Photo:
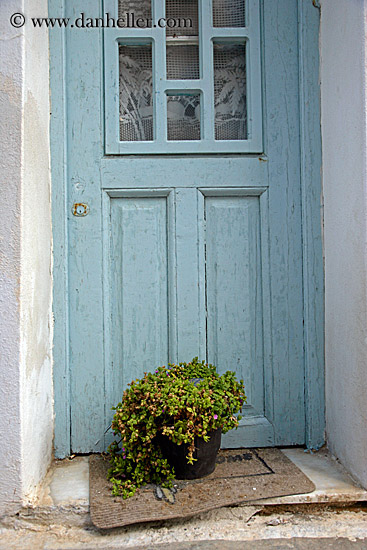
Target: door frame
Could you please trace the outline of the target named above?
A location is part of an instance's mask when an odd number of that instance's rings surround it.
[[[300,170],[302,209],[302,245],[304,329],[303,334],[304,348],[305,398],[306,431],[305,438],[307,448],[318,448],[324,444],[325,413],[324,382],[324,276],[323,266],[321,197],[322,193],[321,168],[322,164],[321,151],[319,61],[319,39],[320,9],[314,6],[313,0],[298,0],[298,44],[300,103]],[[68,350],[69,344],[68,269],[68,239],[67,226],[69,205],[67,195],[67,181],[68,177],[66,131],[66,116],[65,31],[55,28],[49,33],[50,47],[51,118],[50,130],[52,194],[54,346],[53,350],[54,398],[56,418],[54,444],[55,457],[60,458],[70,455],[70,379]],[[64,17],[64,0],[49,0],[49,17]]]

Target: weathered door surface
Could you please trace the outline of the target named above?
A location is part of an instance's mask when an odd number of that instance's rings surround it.
[[[157,0],[144,0],[89,0],[87,9],[83,0],[65,0],[65,15],[76,20],[83,11],[86,18],[125,17],[126,12],[154,20],[150,27],[130,28],[70,28],[64,30],[67,191],[66,195],[68,259],[68,379],[56,382],[58,453],[103,451],[110,438],[103,435],[112,418],[111,407],[118,402],[128,382],[157,366],[198,356],[216,364],[220,372],[233,368],[245,382],[249,400],[239,429],[223,438],[223,444],[230,447],[304,444],[305,440],[305,412],[300,147],[300,126],[298,6],[296,0]],[[156,24],[162,16],[177,22],[166,30]],[[179,25],[176,20],[189,17],[193,22]]]

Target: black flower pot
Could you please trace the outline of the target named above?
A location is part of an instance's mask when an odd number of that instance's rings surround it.
[[[163,456],[174,469],[176,479],[197,479],[208,475],[213,472],[215,468],[216,458],[221,442],[221,427],[207,434],[211,437],[206,443],[204,439],[195,437],[195,450],[193,456],[195,460],[193,464],[187,464],[188,444],[184,444],[178,445],[174,443],[166,436],[162,434],[158,436],[158,440]]]

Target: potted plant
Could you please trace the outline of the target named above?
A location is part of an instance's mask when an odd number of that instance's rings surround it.
[[[220,446],[220,434],[237,427],[240,416],[236,417],[246,399],[243,381],[238,382],[234,373],[229,371],[222,375],[218,374],[215,367],[199,361],[197,357],[189,363],[170,364],[159,368],[153,373],[145,373],[143,378],[132,381],[123,395],[122,402],[116,406],[112,426],[114,434],[120,438],[109,446],[111,465],[108,476],[113,485],[113,494],[126,498],[133,495],[137,488],[148,483],[153,483],[171,486],[173,479],[181,473],[185,479],[205,475],[214,469],[216,454]]]

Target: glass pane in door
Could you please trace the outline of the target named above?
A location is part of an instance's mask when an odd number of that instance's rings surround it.
[[[184,45],[186,44],[171,45],[167,44],[166,52],[167,74],[167,79],[175,79],[179,80],[190,79],[199,79],[200,75],[199,64],[199,50],[198,45]]]
[[[150,21],[152,16],[151,4],[151,0],[119,0],[118,9],[118,16],[126,22],[129,21],[131,26],[133,20],[137,20],[139,18]],[[146,26],[151,27],[151,22]]]
[[[166,37],[181,36],[198,36],[198,0],[166,0]]]
[[[232,28],[245,27],[245,0],[213,0],[213,27],[223,27]]]
[[[227,44],[214,43],[214,91],[215,113],[215,140],[243,140],[247,139],[247,112],[246,89],[246,57],[245,44]]]
[[[120,137],[121,141],[153,141],[153,95],[152,72],[152,48],[151,44],[138,46],[122,45],[119,46],[119,115]]]
[[[200,140],[200,95],[187,93],[180,95],[167,95],[167,136],[168,140]]]

